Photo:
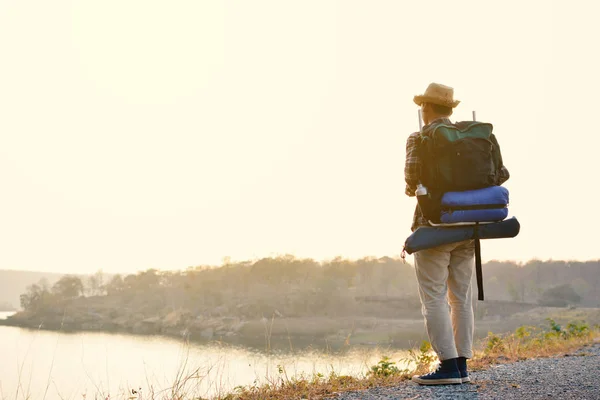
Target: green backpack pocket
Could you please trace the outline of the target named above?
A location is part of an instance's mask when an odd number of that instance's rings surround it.
[[[430,130],[422,135],[422,150],[423,164],[422,179],[424,184],[431,191],[458,191],[478,189],[494,185],[495,179],[495,168],[492,155],[493,145],[490,139],[492,128],[491,124],[476,122],[460,122],[456,124],[441,124],[432,126]]]

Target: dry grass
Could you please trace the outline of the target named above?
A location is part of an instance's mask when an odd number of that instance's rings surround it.
[[[281,399],[301,399],[314,400],[334,397],[337,393],[349,391],[365,390],[373,387],[396,386],[407,380],[414,374],[420,374],[428,371],[436,364],[437,360],[428,343],[424,342],[420,349],[411,351],[411,357],[407,360],[399,360],[401,364],[407,363],[413,368],[399,369],[394,362],[385,357],[365,375],[360,377],[338,375],[332,372],[329,376],[295,377],[289,378],[285,370],[280,369],[280,376],[261,386],[240,387],[233,393],[219,397],[219,400],[258,400]],[[520,327],[513,333],[501,336],[490,333],[480,345],[469,365],[471,370],[481,370],[495,364],[513,362],[526,359],[565,355],[597,341],[600,336],[599,327],[590,328],[587,324],[580,322],[569,323],[564,329],[549,318],[549,328],[543,329],[527,326]]]
[[[484,348],[476,352],[475,357],[469,363],[471,369],[476,370],[485,369],[491,365],[507,363],[530,359],[567,355],[574,351],[597,341],[600,336],[600,332],[598,326],[591,328],[586,324],[581,322],[568,323],[566,327],[561,327],[553,319],[548,319],[549,329],[545,330],[530,326],[522,326],[509,335],[500,336],[489,333]]]
[[[245,400],[290,399],[321,399],[331,397],[337,393],[349,391],[362,390],[374,387],[383,386],[390,386],[397,385],[409,377],[405,374],[396,374],[388,376],[372,376],[361,378],[332,374],[327,377],[314,377],[310,379],[304,378],[281,379],[259,387],[241,388],[234,394],[230,394],[219,399],[224,400]]]

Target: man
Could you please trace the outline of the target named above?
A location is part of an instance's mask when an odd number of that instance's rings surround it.
[[[424,375],[412,377],[413,381],[425,385],[458,384],[470,381],[467,370],[467,359],[471,358],[474,326],[471,280],[473,274],[475,257],[474,240],[469,240],[415,252],[415,267],[426,330],[432,346],[441,362],[437,371]],[[423,95],[414,96],[414,102],[421,107],[423,121],[425,124],[424,131],[434,123],[452,124],[449,119],[454,109],[460,102],[454,99],[454,88],[432,82]],[[415,196],[415,191],[420,181],[422,162],[418,150],[420,132],[415,132],[407,139],[405,171],[406,191],[407,196]],[[492,135],[490,139],[500,161],[496,168],[497,186],[508,180],[509,174],[503,165],[496,138]],[[429,224],[417,204],[413,220],[412,229]]]

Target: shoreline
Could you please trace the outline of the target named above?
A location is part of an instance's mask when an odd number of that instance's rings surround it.
[[[144,337],[161,337],[169,339],[182,340],[200,344],[215,342],[247,347],[262,351],[291,351],[317,348],[331,350],[342,350],[350,346],[370,348],[384,347],[392,349],[403,350],[422,340],[424,333],[423,321],[419,319],[389,319],[369,317],[345,317],[341,318],[309,317],[262,319],[244,320],[235,331],[226,329],[222,320],[229,317],[212,319],[200,328],[188,327],[168,327],[137,325],[125,326],[114,324],[87,324],[81,321],[34,318],[21,318],[16,314],[12,317],[0,320],[0,326],[8,326],[31,330],[39,330],[72,334],[90,332],[112,334],[123,334]]]
[[[203,344],[215,342],[250,348],[260,351],[294,351],[309,348],[316,349],[341,350],[350,346],[369,348],[387,348],[401,350],[414,347],[415,344],[427,339],[422,318],[391,318],[356,316],[352,317],[277,317],[257,319],[250,319],[235,317],[217,317],[197,319],[184,323],[169,323],[168,317],[162,319],[155,317],[124,321],[120,319],[108,321],[95,317],[78,318],[70,317],[68,313],[38,315],[21,311],[0,321],[0,326],[11,326],[25,329],[72,333],[90,332],[133,335],[143,337],[152,336]],[[557,308],[534,308],[527,312],[515,314],[509,317],[490,316],[475,321],[475,339],[485,338],[490,331],[500,333],[510,332],[522,325],[546,325],[546,317],[551,317],[560,322],[579,320],[588,320],[592,325],[600,322],[600,308],[579,309]]]

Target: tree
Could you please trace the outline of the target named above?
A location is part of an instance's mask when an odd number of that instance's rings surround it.
[[[565,307],[571,304],[575,304],[581,302],[581,296],[577,294],[577,293],[570,284],[565,284],[557,286],[548,289],[543,292],[541,297],[539,300],[540,305],[555,307]]]
[[[510,297],[513,302],[523,302],[524,300],[524,286],[523,282],[521,282],[517,285],[516,285],[512,282],[508,282],[507,285],[507,289]]]
[[[103,282],[104,279],[102,270],[98,270],[96,273],[88,277],[87,282],[87,287],[89,295],[94,296],[100,296],[105,294],[105,288]]]
[[[83,283],[79,277],[72,275],[65,275],[58,280],[52,287],[52,292],[56,295],[63,298],[71,298],[78,297],[83,295],[84,289]]]
[[[30,285],[26,288],[26,293],[20,295],[20,305],[22,309],[27,310],[36,310],[51,296],[48,290],[47,281],[41,280],[38,284],[34,284]]]
[[[122,276],[119,274],[113,276],[109,283],[107,283],[105,287],[107,295],[112,296],[120,293],[125,289],[125,285]]]
[[[150,269],[142,272],[139,272],[136,276],[136,285],[138,289],[146,290],[150,290],[155,289],[159,286],[160,280],[160,272],[154,269]]]

